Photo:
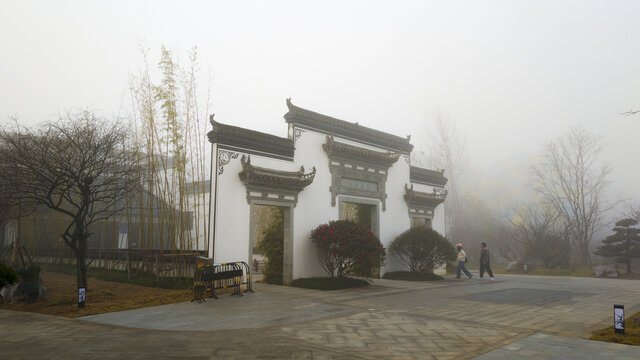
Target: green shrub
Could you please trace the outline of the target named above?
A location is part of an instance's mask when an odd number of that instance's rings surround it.
[[[258,246],[258,251],[262,252],[267,260],[264,267],[263,273],[265,282],[275,284],[282,284],[283,276],[283,260],[284,238],[284,209],[273,207],[272,221],[263,233],[263,237]]]
[[[126,270],[119,270],[89,267],[88,272],[88,277],[108,281],[132,284],[167,289],[193,289],[193,278],[161,277],[157,279],[155,274],[146,272],[136,272],[136,276],[129,280],[128,275]],[[71,264],[60,265],[48,264],[39,264],[44,271],[76,275],[76,266]]]
[[[438,275],[428,272],[420,272],[398,271],[393,272],[388,272],[383,275],[383,279],[397,280],[414,281],[428,281],[443,280],[444,278]]]
[[[18,270],[18,274],[22,279],[25,283],[34,282],[39,281],[41,269],[39,265],[31,265],[26,269],[22,269]]]
[[[0,288],[4,287],[6,285],[11,284],[17,280],[17,274],[14,270],[0,262]]]
[[[390,246],[390,252],[396,256],[400,261],[404,265],[412,272],[433,272],[435,267],[449,264],[456,260],[456,250],[450,242],[436,231],[426,227],[421,226],[412,228],[404,232],[394,239]]]
[[[322,266],[330,276],[342,278],[352,275],[371,276],[372,270],[383,266],[386,251],[380,241],[371,230],[348,220],[339,220],[318,226],[311,234],[312,241],[318,251]]]
[[[300,278],[292,281],[291,285],[297,287],[314,289],[325,290],[336,290],[341,289],[362,287],[371,285],[366,280],[343,277],[342,278],[336,277],[331,278],[321,277],[317,277],[315,278]]]

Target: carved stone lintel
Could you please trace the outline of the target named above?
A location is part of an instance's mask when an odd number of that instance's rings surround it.
[[[239,154],[237,153],[225,150],[219,150],[218,153],[218,161],[217,165],[218,171],[218,175],[219,175],[223,174],[224,170],[224,166],[228,164],[232,160],[230,159],[234,159],[238,158]]]
[[[328,156],[332,182],[329,189],[331,194],[331,205],[336,207],[336,199],[339,194],[380,200],[382,211],[386,211],[386,183],[388,170],[400,157],[401,153],[387,153],[375,151],[360,147],[336,142],[332,136],[328,136],[323,148]]]

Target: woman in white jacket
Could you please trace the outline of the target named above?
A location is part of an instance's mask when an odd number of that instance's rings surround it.
[[[472,278],[472,274],[466,269],[465,264],[467,260],[465,251],[464,251],[461,243],[456,244],[456,246],[458,252],[457,261],[458,259],[457,274],[457,279],[461,279],[461,272],[464,272],[466,276],[468,276],[469,279]]]

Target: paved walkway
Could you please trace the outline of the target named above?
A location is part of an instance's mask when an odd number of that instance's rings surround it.
[[[10,334],[0,337],[0,358],[100,358],[170,358],[339,359],[343,358],[418,359],[567,358],[585,359],[640,358],[640,348],[580,340],[594,330],[609,324],[614,302],[625,304],[628,314],[640,308],[640,282],[625,280],[499,275],[498,280],[451,280],[422,283],[382,280],[367,288],[336,291],[322,291],[257,284],[257,292],[240,298],[227,296],[201,304],[186,303],[87,317],[79,321],[40,315],[0,311],[0,333]],[[589,349],[587,358],[581,349]],[[557,352],[541,352],[548,348]]]

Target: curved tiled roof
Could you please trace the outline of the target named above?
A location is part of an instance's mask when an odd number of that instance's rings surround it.
[[[331,117],[298,107],[292,104],[290,97],[286,102],[289,110],[284,116],[287,123],[299,124],[328,134],[334,134],[337,136],[362,142],[380,147],[405,153],[410,153],[413,148],[408,139],[373,129],[350,122]]]
[[[444,170],[439,171],[412,166],[410,168],[410,181],[416,183],[424,184],[434,186],[444,187],[448,180],[444,175]]]
[[[333,137],[327,135],[327,140],[325,144],[323,144],[323,148],[331,159],[337,157],[344,159],[352,159],[371,164],[383,166],[387,168],[396,162],[400,158],[400,153],[385,153],[371,150],[334,141]]]
[[[210,120],[213,128],[207,135],[210,142],[228,145],[237,148],[251,150],[261,154],[270,154],[278,157],[292,160],[294,155],[294,145],[292,140],[287,138],[283,138],[268,134],[239,127],[230,125],[222,124],[214,120],[214,115],[211,115]]]
[[[300,191],[313,182],[316,171],[315,166],[311,172],[305,174],[303,166],[296,172],[292,172],[258,167],[251,165],[251,159],[242,155],[241,162],[243,169],[239,174],[241,181],[246,185],[256,185],[274,188],[281,188],[291,190]]]
[[[421,192],[413,190],[413,184],[409,188],[405,183],[405,193],[404,198],[407,203],[414,206],[422,206],[435,208],[436,206],[445,201],[447,194],[446,189],[442,192],[438,193],[434,191],[433,193]]]

